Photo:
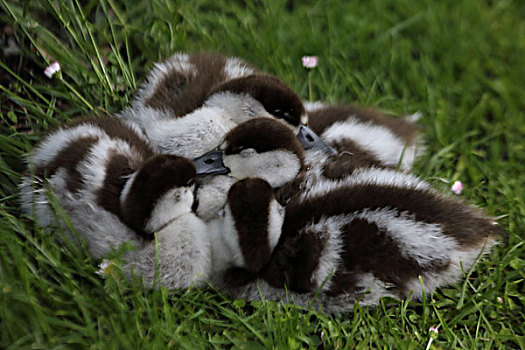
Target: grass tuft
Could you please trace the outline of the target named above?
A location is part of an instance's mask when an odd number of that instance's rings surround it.
[[[525,243],[525,142],[525,40],[524,3],[519,1],[461,0],[374,0],[366,2],[314,1],[247,1],[205,0],[172,2],[161,0],[56,0],[12,1],[0,0],[3,49],[0,64],[0,349],[33,348],[267,348],[385,348],[422,349],[430,342],[429,326],[437,327],[440,332],[429,348],[525,349]],[[173,293],[163,289],[147,290],[138,282],[130,283],[115,266],[106,278],[97,274],[98,265],[83,248],[57,240],[60,232],[47,233],[21,214],[17,202],[17,187],[25,167],[24,156],[46,131],[82,113],[112,114],[126,106],[152,64],[178,51],[209,51],[239,56],[289,83],[306,100],[362,104],[396,114],[423,113],[427,151],[415,169],[417,174],[445,192],[455,180],[463,181],[465,200],[484,208],[508,233],[496,249],[467,272],[463,282],[441,289],[420,303],[386,299],[375,309],[359,307],[352,313],[332,316],[280,302],[233,300],[215,290],[190,289]],[[300,65],[303,55],[319,55],[319,66],[310,72]],[[42,72],[53,61],[61,62],[61,72],[49,80]]]

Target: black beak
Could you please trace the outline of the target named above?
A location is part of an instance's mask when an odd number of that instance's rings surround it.
[[[300,142],[305,150],[314,149],[322,150],[332,155],[338,154],[336,150],[328,145],[314,132],[309,127],[302,125],[299,130],[297,137]]]
[[[231,171],[223,164],[223,152],[218,150],[214,150],[207,153],[197,158],[193,159],[193,163],[196,169],[198,175],[216,175],[227,174]]]

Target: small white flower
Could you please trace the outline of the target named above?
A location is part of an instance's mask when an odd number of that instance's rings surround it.
[[[60,62],[56,61],[50,65],[44,70],[44,74],[49,78],[53,78],[52,77],[55,73],[59,72],[61,68],[59,63]]]
[[[451,191],[455,193],[456,195],[460,195],[463,189],[463,185],[461,181],[455,181],[451,187]]]
[[[99,269],[96,273],[103,276],[108,274],[111,267],[111,261],[107,259],[103,259],[99,265]]]
[[[503,298],[499,297],[497,297],[497,301],[499,304],[503,304],[504,300],[503,302]]]
[[[311,69],[316,67],[318,63],[318,57],[316,56],[303,56],[302,59],[302,63],[303,67]]]

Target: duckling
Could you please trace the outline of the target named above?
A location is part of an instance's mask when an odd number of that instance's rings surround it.
[[[221,154],[224,166],[229,169],[229,174],[202,178],[195,194],[199,204],[196,209],[197,215],[207,221],[216,216],[226,204],[226,195],[233,184],[239,180],[247,178],[256,177],[264,180],[276,191],[292,182],[304,169],[304,153],[303,148],[294,133],[284,122],[271,118],[258,117],[240,124],[227,134],[219,148],[196,159],[206,159],[210,156],[214,159]]]
[[[116,118],[88,117],[72,122],[49,133],[34,149],[28,157],[28,169],[20,185],[21,205],[23,212],[33,216],[40,225],[45,227],[58,224],[52,208],[55,204],[54,196],[58,204],[62,205],[69,215],[68,208],[76,208],[75,213],[83,216],[77,219],[71,215],[72,221],[81,222],[85,219],[84,214],[89,213],[98,218],[97,223],[104,223],[100,219],[119,215],[118,193],[129,175],[141,165],[143,161],[154,154],[153,150],[132,125],[127,125]],[[104,255],[113,245],[117,245],[135,235],[131,230],[123,228],[113,235],[108,235],[104,230],[99,233],[96,239],[90,239],[89,250],[95,256]],[[119,223],[115,224],[108,223],[108,227],[121,227]]]
[[[232,278],[226,273],[221,281],[215,282],[224,290],[231,292],[236,298],[255,299],[262,295],[267,300],[293,300],[300,305],[319,304],[328,312],[350,311],[357,299],[361,305],[377,305],[382,297],[406,298],[413,292],[413,298],[422,299],[423,293],[419,278],[423,281],[425,293],[430,294],[437,288],[456,282],[474,263],[479,256],[487,253],[495,243],[500,233],[499,227],[480,210],[464,203],[456,198],[444,196],[433,189],[428,184],[414,176],[390,169],[372,168],[361,168],[355,172],[352,179],[329,191],[317,192],[313,191],[291,202],[286,206],[281,236],[267,265],[251,281],[241,274],[240,283],[231,282]]]
[[[203,285],[212,269],[211,251],[207,225],[192,212],[196,171],[192,162],[184,158],[171,155],[157,155],[147,160],[137,172],[128,181],[120,196],[122,207],[122,221],[136,232],[142,232],[150,238],[137,245],[136,249],[127,252],[123,257],[124,262],[123,271],[127,274],[135,274],[141,277],[145,286],[152,288],[158,281],[162,286],[172,289],[186,288],[192,285]],[[152,239],[155,234],[156,240]],[[158,277],[156,282],[156,272]]]
[[[375,111],[353,106],[333,106],[327,107],[318,102],[306,104],[311,119],[309,126],[313,129],[308,129],[304,135],[299,138],[305,149],[305,171],[290,184],[280,189],[278,196],[280,203],[287,203],[293,196],[304,195],[314,189],[324,188],[325,191],[338,187],[341,183],[353,178],[354,171],[363,168],[377,168],[396,169],[402,157],[401,168],[406,171],[412,164],[411,157],[403,158],[406,153],[416,152],[418,127],[413,120],[390,119]],[[386,140],[395,140],[394,131],[401,137],[405,139],[404,144],[411,144],[405,149],[401,142],[397,143],[398,147],[393,144],[387,147],[384,141],[379,142],[381,132]],[[349,119],[356,120],[367,128],[357,127],[349,131],[340,123],[345,122]],[[354,130],[362,130],[363,134],[358,134]],[[340,135],[332,138],[336,134]]]
[[[105,255],[125,241],[140,240],[144,232],[137,229],[132,220],[125,215],[120,198],[123,191],[128,191],[137,172],[145,161],[155,155],[153,149],[140,135],[137,129],[115,118],[105,117],[89,117],[76,120],[48,134],[35,148],[28,157],[28,170],[23,178],[20,188],[22,211],[33,216],[41,226],[60,225],[67,227],[66,223],[57,222],[52,207],[57,204],[62,206],[80,237],[87,240],[90,253],[97,258]],[[201,167],[200,171],[214,173]],[[56,204],[52,197],[56,197]]]
[[[145,80],[139,88],[128,117],[133,119],[139,124],[166,119],[170,119],[183,116],[202,106],[212,88],[229,80],[239,78],[258,73],[257,69],[248,63],[236,57],[227,57],[219,54],[201,53],[192,54],[176,53],[165,61],[156,63],[147,75]]]
[[[416,123],[420,117],[419,113],[403,118],[392,118],[373,109],[368,109],[352,105],[338,105],[328,106],[318,102],[305,104],[309,118],[309,126],[329,144],[340,152],[348,152],[355,158],[360,158],[370,166],[386,166],[395,168],[399,165],[402,170],[409,170],[412,166],[414,161],[421,154],[424,149],[419,133],[421,128]]]
[[[293,90],[280,80],[270,75],[259,73],[238,59],[214,55],[202,54],[188,55],[180,54],[155,67],[141,88],[131,106],[126,108],[119,116],[126,121],[139,125],[145,135],[159,153],[180,155],[189,158],[194,158],[217,147],[226,133],[238,124],[248,119],[258,116],[276,117],[284,120],[293,128],[297,129],[300,123],[306,123],[306,114],[301,100]]]

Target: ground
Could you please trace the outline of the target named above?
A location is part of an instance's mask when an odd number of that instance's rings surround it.
[[[1,41],[0,82],[0,348],[251,348],[372,348],[423,349],[430,340],[429,326],[438,327],[439,333],[430,348],[524,348],[525,210],[525,23],[524,1],[452,0],[293,1],[246,1],[206,0],[190,1],[56,0],[14,1],[0,0]],[[331,316],[281,303],[235,301],[215,291],[196,289],[172,293],[162,289],[149,291],[125,280],[116,268],[110,268],[106,279],[96,273],[99,264],[88,256],[85,248],[59,244],[50,236],[19,212],[16,188],[24,168],[24,154],[37,142],[42,132],[77,115],[115,113],[128,104],[145,73],[154,63],[178,51],[212,51],[240,57],[288,82],[304,99],[372,106],[397,115],[421,112],[427,150],[414,171],[445,193],[457,179],[466,186],[461,196],[496,218],[507,234],[496,249],[467,272],[463,282],[441,289],[421,303],[385,299],[377,309],[357,308],[354,313]],[[309,70],[302,67],[301,56],[318,55],[319,67]],[[45,67],[57,60],[63,69],[50,80],[43,74]]]

